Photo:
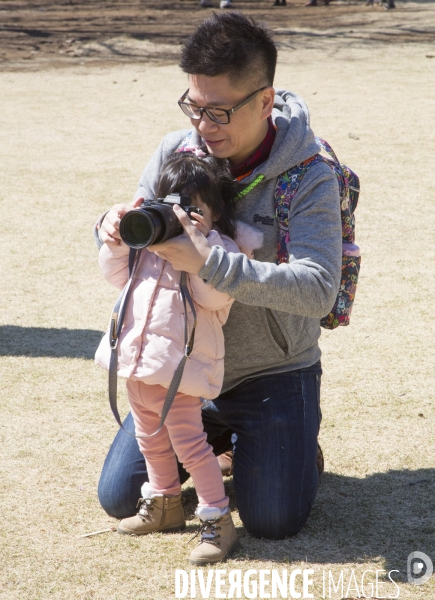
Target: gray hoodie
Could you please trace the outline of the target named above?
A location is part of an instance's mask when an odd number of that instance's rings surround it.
[[[309,124],[309,112],[303,100],[291,92],[278,89],[272,118],[276,127],[276,136],[269,158],[242,182],[248,184],[261,174],[266,177],[243,198],[237,201],[236,210],[238,219],[261,230],[264,235],[264,246],[255,252],[255,260],[250,260],[243,254],[228,253],[222,248],[215,245],[199,276],[219,290],[236,298],[224,329],[225,341],[225,374],[223,392],[248,379],[310,366],[319,360],[320,319],[328,313],[333,305],[338,291],[341,268],[341,224],[338,185],[335,176],[325,163],[317,163],[307,171],[291,204],[289,219],[290,241],[288,245],[289,264],[276,265],[278,234],[278,227],[275,217],[274,196],[277,177],[291,167],[307,159],[319,151]],[[190,130],[169,133],[163,140],[143,172],[135,197],[153,198],[161,164],[178,146]],[[197,145],[202,142],[194,129],[191,133],[190,145]]]

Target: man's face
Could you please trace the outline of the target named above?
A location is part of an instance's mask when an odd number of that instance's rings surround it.
[[[220,124],[213,122],[204,112],[201,120],[191,119],[192,124],[206,143],[209,153],[218,158],[228,158],[233,165],[240,164],[256,150],[263,140],[267,132],[267,119],[272,112],[274,97],[274,92],[272,88],[267,88],[258,94],[247,104],[230,116],[230,124]],[[245,99],[256,90],[249,87],[243,88],[236,88],[231,85],[227,75],[212,77],[201,75],[189,75],[189,92],[185,101],[204,108],[215,107],[230,109]]]

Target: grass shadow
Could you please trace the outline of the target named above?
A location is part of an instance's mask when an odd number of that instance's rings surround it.
[[[43,357],[92,359],[103,335],[101,331],[86,329],[49,328],[2,325],[0,329],[0,356],[20,356]]]
[[[250,536],[248,559],[253,560],[266,560],[280,562],[295,562],[304,561],[321,564],[365,563],[380,560],[386,572],[395,569],[399,570],[398,580],[406,578],[407,558],[412,551],[420,551],[434,557],[435,521],[433,516],[435,509],[435,469],[393,470],[384,473],[377,473],[361,479],[326,472],[322,477],[316,502],[307,524],[297,536],[279,541],[256,540]]]

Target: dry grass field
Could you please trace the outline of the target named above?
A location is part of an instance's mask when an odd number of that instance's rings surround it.
[[[187,125],[175,101],[186,88],[185,77],[164,50],[164,61],[146,60],[147,45],[138,49],[141,60],[72,60],[55,68],[48,58],[40,63],[12,59],[0,68],[0,204],[1,208],[0,419],[1,472],[0,593],[1,600],[169,600],[175,597],[175,569],[185,569],[197,523],[194,517],[195,494],[188,481],[185,487],[188,527],[185,533],[132,538],[112,533],[82,539],[79,535],[116,525],[99,507],[96,491],[101,466],[117,428],[106,399],[106,373],[94,366],[92,358],[116,295],[99,273],[91,227],[97,216],[114,203],[131,198],[143,166],[166,131]],[[381,570],[378,591],[365,587],[365,596],[396,597],[397,591],[385,575],[393,569],[402,599],[435,599],[435,577],[421,587],[408,584],[406,573],[407,556],[414,551],[426,552],[435,563],[435,385],[433,305],[435,277],[435,185],[434,181],[435,129],[435,61],[431,37],[419,38],[417,25],[409,43],[361,35],[347,41],[338,35],[282,34],[293,25],[282,18],[277,85],[302,94],[310,107],[313,127],[361,177],[362,191],[357,216],[357,240],[363,252],[362,270],[351,326],[323,334],[322,441],[327,466],[308,526],[296,537],[278,542],[255,539],[246,534],[232,502],[243,547],[221,570],[313,569],[314,599],[343,597],[340,592],[323,595],[322,573],[331,571],[336,581],[344,570],[344,597],[363,597],[361,578],[365,570]],[[369,13],[360,5],[362,23],[371,14],[371,29],[382,33],[385,19],[415,18],[430,31],[435,26],[435,8],[429,3],[399,4],[395,15],[376,7]],[[347,586],[353,569],[359,586]],[[232,480],[225,481],[232,499]],[[319,6],[318,21],[327,9]]]

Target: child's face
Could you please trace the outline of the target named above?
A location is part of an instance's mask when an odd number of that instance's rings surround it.
[[[202,210],[205,221],[208,228],[211,229],[213,228],[213,224],[216,218],[212,211],[210,207],[203,202],[199,196],[194,197],[196,198],[192,198],[192,205],[196,206]]]

